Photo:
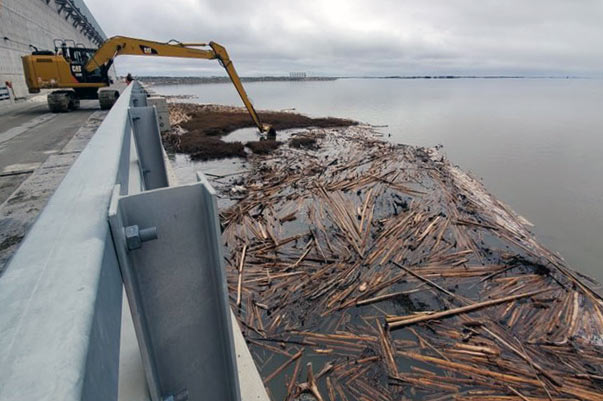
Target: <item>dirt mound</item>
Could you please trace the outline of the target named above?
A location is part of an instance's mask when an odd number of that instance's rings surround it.
[[[205,109],[190,113],[190,119],[180,125],[189,132],[202,133],[206,135],[214,136],[227,134],[237,129],[255,126],[247,111],[229,111],[209,110]],[[355,121],[329,117],[327,118],[311,118],[303,115],[286,112],[264,112],[258,114],[262,122],[272,125],[277,131],[282,129],[312,127],[325,128],[349,126],[358,124]]]
[[[179,148],[181,152],[190,154],[191,159],[198,160],[206,160],[233,157],[246,157],[243,144],[240,142],[225,142],[218,138],[205,136],[193,135],[185,135],[187,134],[181,136]]]
[[[195,158],[204,160],[228,157],[246,157],[241,143],[225,143],[219,137],[230,133],[238,129],[255,126],[246,109],[227,106],[183,104],[169,104],[170,110],[170,119],[172,124],[180,128],[185,133],[169,133],[164,136],[164,143],[170,150],[189,154]],[[270,112],[258,112],[262,122],[272,125],[277,131],[285,129],[313,127],[324,128],[341,127],[357,125],[355,121],[337,118],[311,118],[303,115],[286,112]],[[279,147],[275,141],[262,141],[268,143],[249,142],[247,146],[255,153],[266,154]],[[312,146],[305,139],[301,139],[291,146],[304,147]]]
[[[301,136],[293,138],[292,138],[289,143],[290,146],[296,148],[317,149],[317,147],[316,138],[311,137],[307,136]]]
[[[249,148],[253,153],[260,154],[267,154],[278,148],[282,143],[282,142],[271,140],[264,140],[260,141],[255,141],[247,142],[245,146]]]

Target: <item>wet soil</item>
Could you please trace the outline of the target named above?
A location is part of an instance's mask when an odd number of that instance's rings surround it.
[[[245,110],[237,111],[202,110],[190,114],[191,120],[181,124],[181,127],[194,134],[201,134],[210,136],[225,135],[237,129],[255,126],[249,114]],[[283,129],[312,127],[323,128],[341,127],[345,126],[356,125],[355,121],[329,117],[325,118],[311,118],[303,115],[287,112],[262,112],[258,114],[262,122],[269,124],[278,131]]]
[[[264,154],[269,153],[278,147],[281,142],[273,141],[257,141],[249,142],[245,145],[240,142],[225,142],[220,138],[240,128],[254,127],[254,123],[247,111],[243,108],[213,105],[201,105],[177,103],[170,105],[170,119],[175,129],[163,135],[164,145],[171,151],[189,154],[194,160],[205,160],[232,157],[246,157],[245,146],[249,148],[253,153]],[[358,125],[355,121],[331,117],[321,118],[314,118],[289,112],[263,111],[258,113],[262,122],[269,124],[278,131],[293,128],[305,128],[310,127],[323,128],[344,127]],[[291,146],[311,148],[315,141],[311,138],[304,137],[295,139]]]
[[[292,138],[290,142],[290,146],[296,148],[316,149],[318,148],[316,140],[316,138],[308,136],[301,136],[293,138]]]
[[[196,135],[185,135],[180,136],[180,142],[178,148],[179,152],[190,154],[191,159],[196,160],[204,160],[225,158],[232,157],[246,157],[246,153],[244,149],[244,145],[240,142],[223,142],[220,138]]]
[[[278,148],[283,142],[272,140],[262,140],[260,141],[251,141],[246,143],[245,146],[250,149],[253,153],[258,154],[267,154]]]

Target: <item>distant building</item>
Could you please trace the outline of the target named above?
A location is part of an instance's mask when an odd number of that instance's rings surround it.
[[[290,72],[289,75],[291,80],[303,80],[307,78],[307,74],[304,72]]]

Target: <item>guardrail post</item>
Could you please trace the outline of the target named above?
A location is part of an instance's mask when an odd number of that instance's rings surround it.
[[[146,107],[147,105],[147,94],[145,90],[136,82],[131,84],[133,86],[131,98],[131,105],[134,107]]]
[[[116,186],[109,211],[109,218],[119,262],[150,391],[153,401],[162,401],[170,399],[240,401],[240,392],[222,252],[215,191],[204,178],[201,183],[147,191],[135,195],[119,196],[120,189]],[[150,233],[145,243],[139,235],[144,231]]]
[[[143,107],[130,107],[129,112],[129,116],[134,135],[136,147],[140,160],[146,190],[155,189],[169,186],[162,145],[158,120],[156,111],[154,107]]]

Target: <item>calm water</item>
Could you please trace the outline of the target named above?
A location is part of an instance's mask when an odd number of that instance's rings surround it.
[[[544,79],[522,80],[507,79],[497,80],[389,80],[348,79],[326,82],[271,82],[246,84],[246,89],[258,109],[293,109],[309,115],[347,117],[377,125],[388,125],[382,131],[390,134],[393,142],[427,146],[442,144],[450,160],[481,178],[489,190],[534,224],[534,232],[545,245],[561,254],[571,265],[603,282],[603,80],[552,80]],[[154,87],[157,92],[168,95],[196,95],[198,103],[242,104],[233,87],[227,84]]]

